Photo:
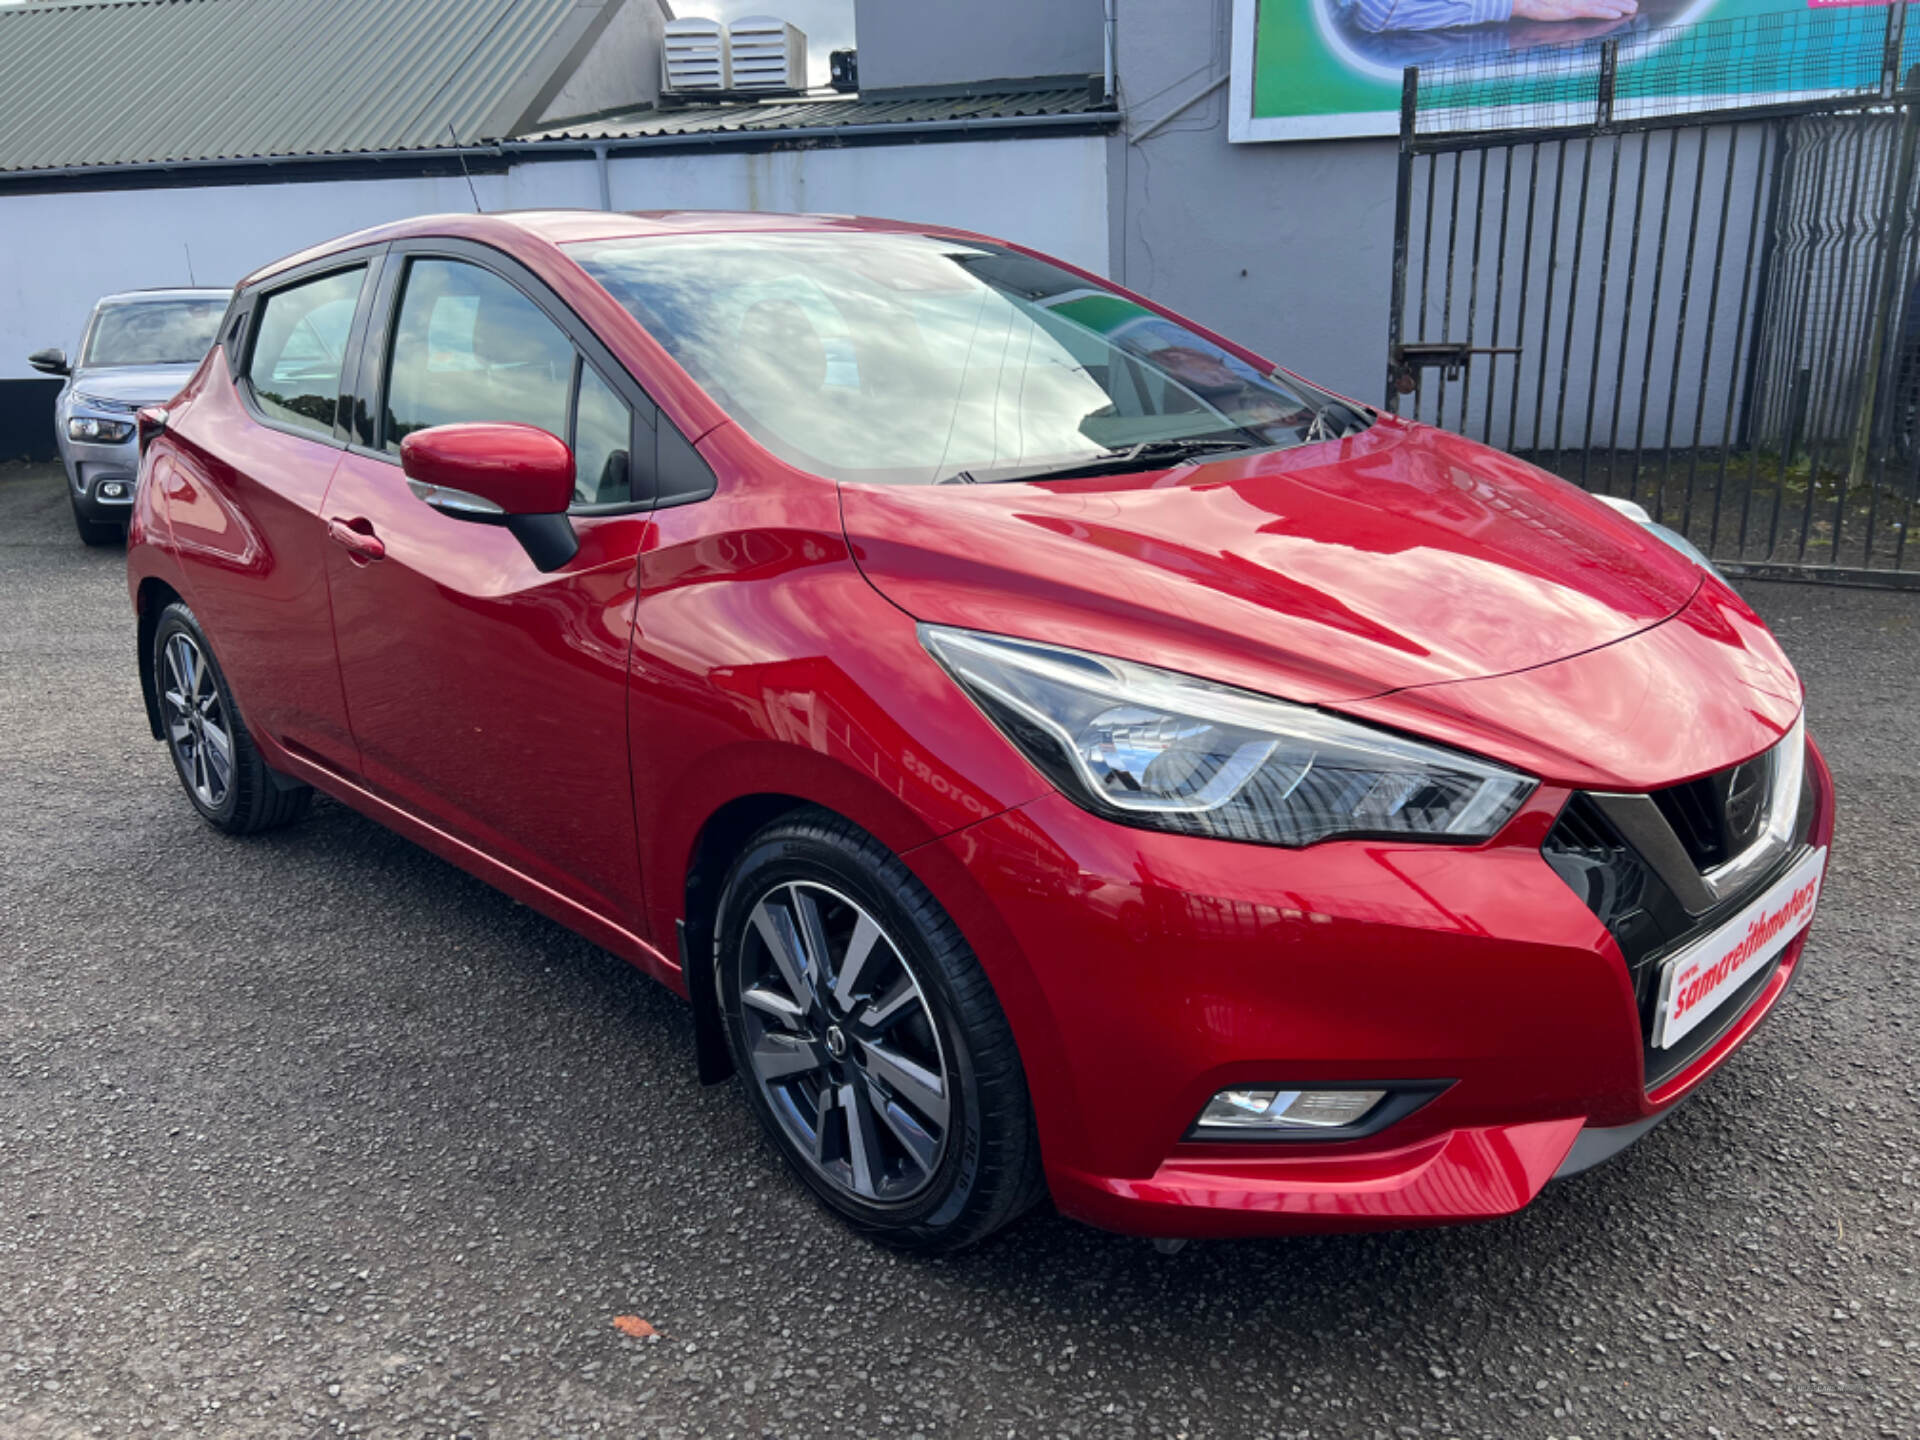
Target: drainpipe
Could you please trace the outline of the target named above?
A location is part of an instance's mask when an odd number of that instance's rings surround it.
[[[1115,98],[1115,40],[1117,0],[1104,0],[1103,45],[1103,99],[1111,103]]]
[[[593,151],[597,164],[600,208],[604,211],[611,211],[609,156],[609,147],[605,142],[594,145]]]

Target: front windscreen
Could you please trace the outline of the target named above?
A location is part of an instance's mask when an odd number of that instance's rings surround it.
[[[127,301],[105,306],[95,315],[81,363],[83,367],[104,367],[198,363],[211,346],[229,302],[224,298]]]
[[[569,252],[756,441],[795,466],[840,479],[901,483],[999,479],[1095,459],[1139,445],[1218,437],[1254,448],[1299,443],[1314,434],[1315,408],[1297,389],[1172,320],[1081,276],[1027,255],[987,244],[905,233],[781,233],[639,237],[577,244]]]

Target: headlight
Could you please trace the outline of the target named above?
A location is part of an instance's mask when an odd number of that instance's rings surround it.
[[[1594,498],[1646,529],[1657,538],[1711,573],[1719,574],[1709,557],[1682,534],[1654,520],[1644,507],[1633,501],[1620,497],[1595,494]]]
[[[1186,834],[1297,847],[1335,836],[1393,836],[1474,842],[1492,837],[1535,788],[1534,779],[1485,761],[1307,708],[1171,672],[1069,649],[936,626],[921,626],[923,644],[1010,739],[1069,798],[1097,814],[1120,822]]]
[[[134,428],[132,422],[107,419],[89,416],[76,416],[69,419],[67,428],[71,440],[96,443],[117,443],[125,440],[133,434]]]

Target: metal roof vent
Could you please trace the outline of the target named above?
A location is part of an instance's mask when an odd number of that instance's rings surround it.
[[[699,17],[669,19],[665,24],[662,49],[662,88],[669,93],[723,93],[732,88],[727,39],[722,27],[716,20]]]
[[[795,26],[773,17],[753,16],[733,20],[729,28],[729,47],[733,89],[739,91],[803,92],[807,85],[807,50],[805,34]]]

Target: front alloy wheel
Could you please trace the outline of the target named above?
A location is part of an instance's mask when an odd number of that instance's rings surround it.
[[[957,926],[898,856],[844,818],[808,807],[775,821],[750,839],[721,889],[712,954],[715,988],[727,1041],[752,1109],[801,1180],[847,1223],[868,1236],[904,1248],[935,1252],[963,1247],[1011,1221],[1045,1194],[1036,1129],[1019,1053],[992,986]]]
[[[820,1175],[864,1201],[897,1202],[926,1189],[942,1156],[950,1117],[948,1077],[932,1015],[912,971],[874,917],[851,899],[818,882],[791,882],[769,889],[754,906],[738,952],[739,983],[748,1061],[764,1099],[797,1150]]]

